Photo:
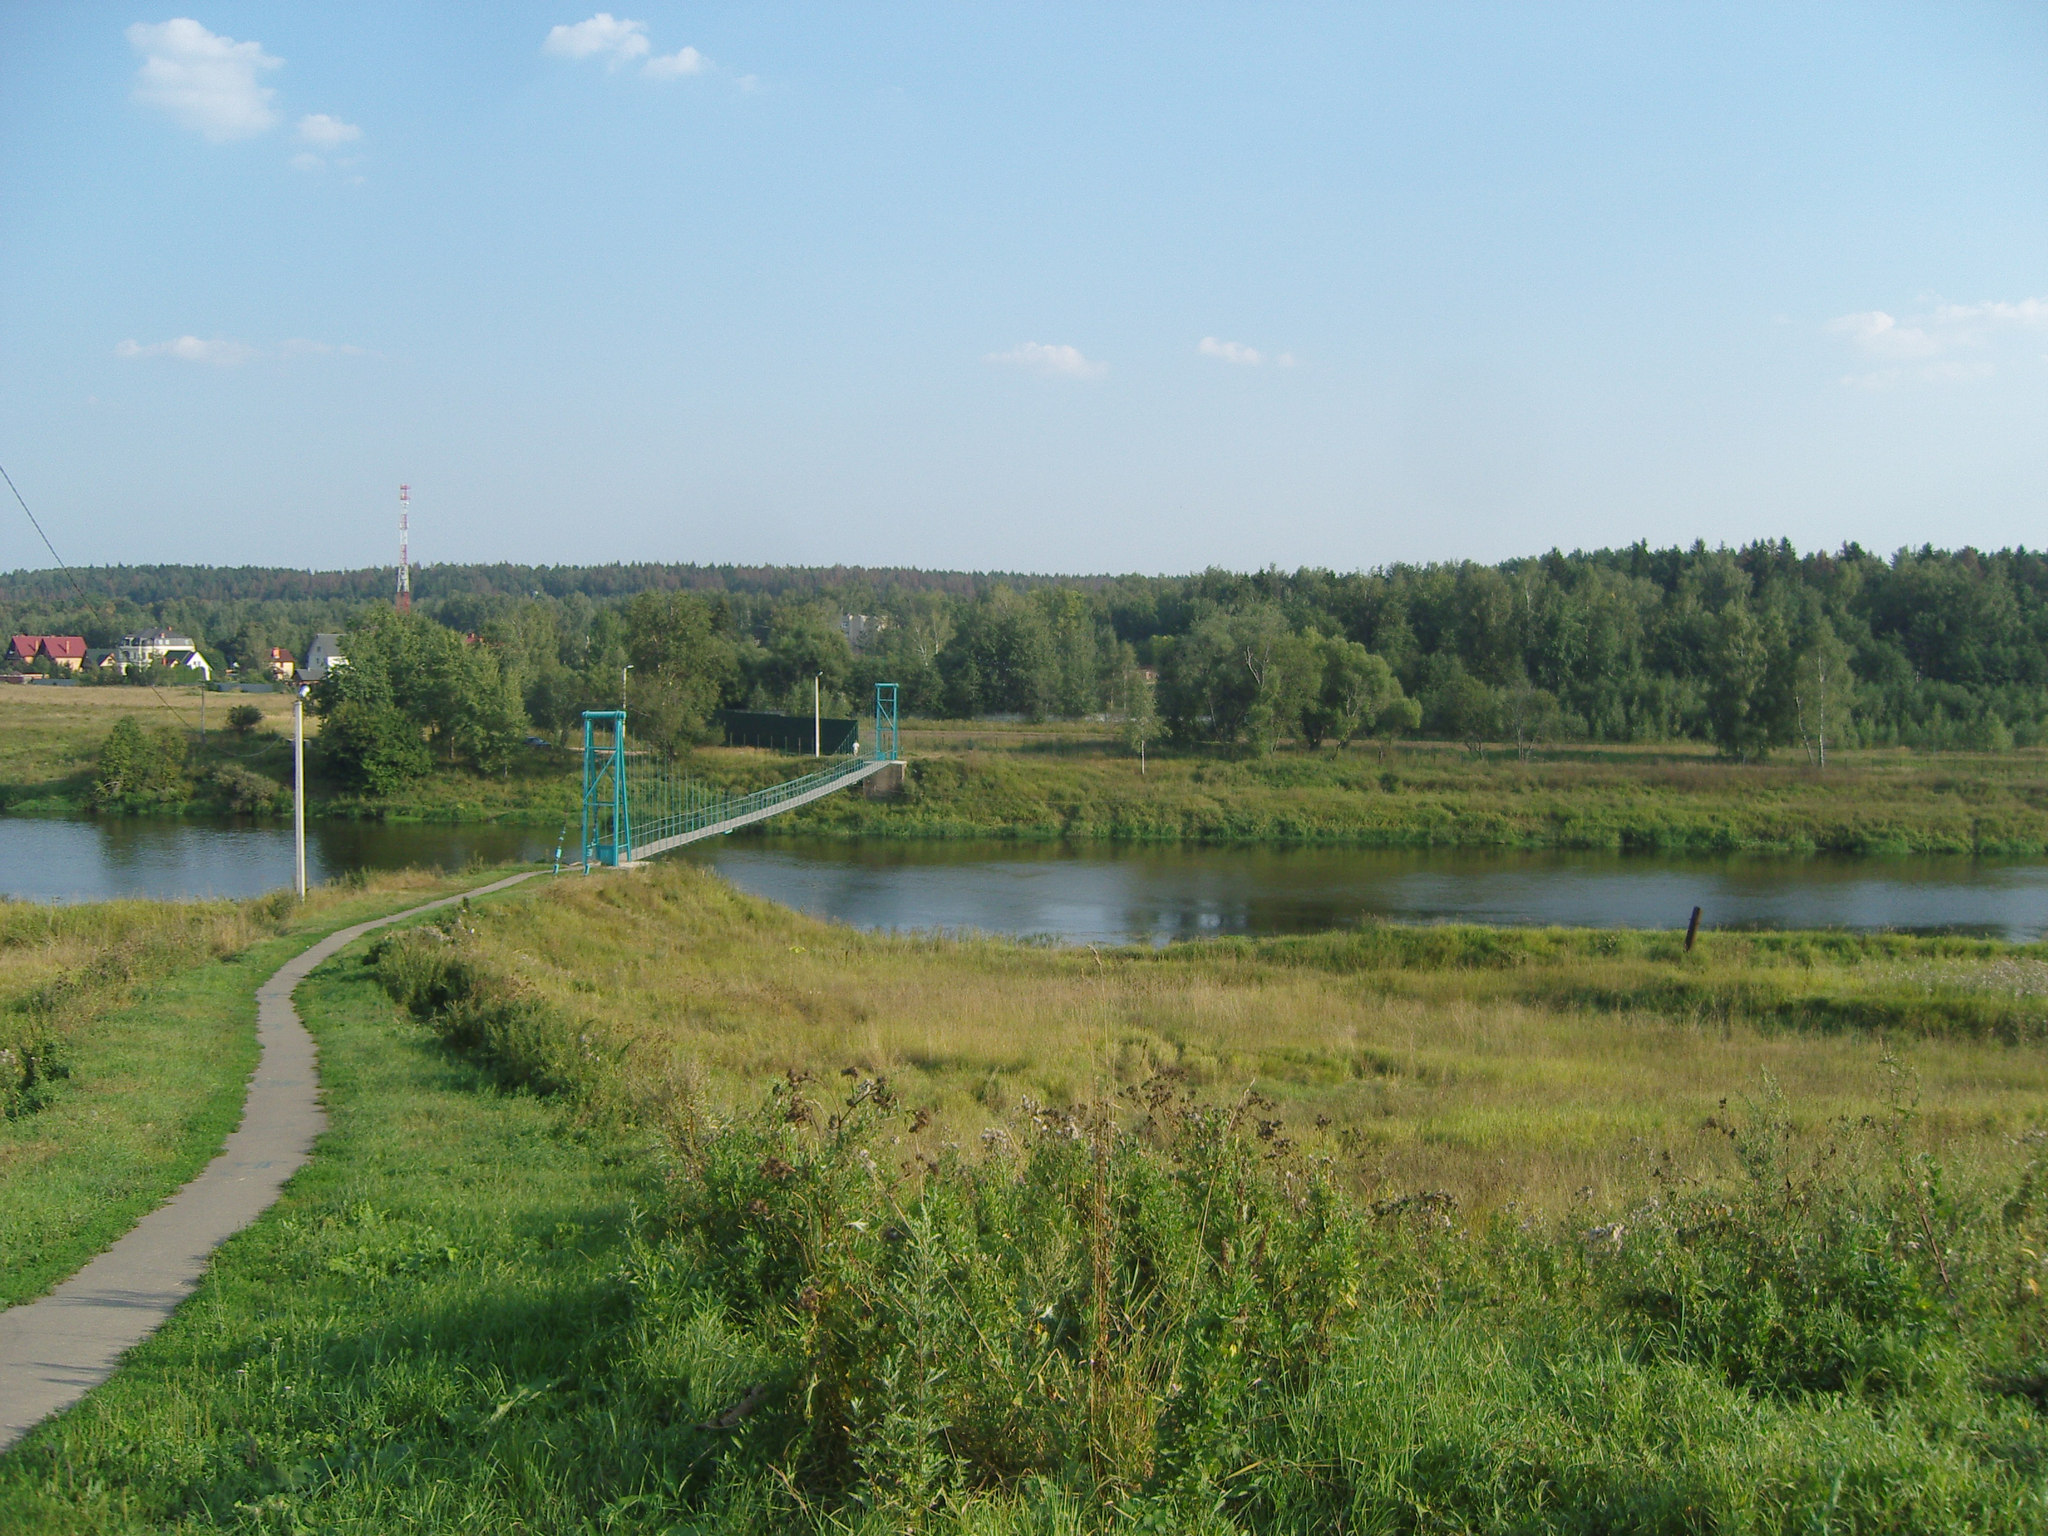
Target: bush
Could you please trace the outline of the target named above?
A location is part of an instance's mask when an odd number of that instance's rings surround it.
[[[58,1084],[72,1077],[72,1064],[65,1042],[52,1032],[17,1039],[12,1045],[0,1045],[0,1115],[11,1121],[48,1107],[55,1099]]]
[[[665,1295],[664,1277],[688,1277],[690,1291],[714,1300],[772,1364],[758,1396],[759,1433],[817,1489],[906,1513],[969,1489],[1085,1474],[1126,1489],[1211,1475],[1226,1440],[1307,1381],[1360,1301],[1361,1221],[1320,1172],[1295,1158],[1260,1096],[1207,1106],[1160,1080],[1143,1090],[1140,1125],[1120,1130],[1105,1109],[1076,1112],[1026,1104],[1016,1130],[992,1130],[975,1156],[921,1142],[928,1116],[898,1102],[885,1079],[859,1078],[831,1105],[802,1074],[790,1074],[758,1112],[685,1144],[668,1215],[673,1246],[643,1256],[641,1287]]]
[[[99,753],[91,796],[96,809],[185,799],[188,789],[184,774],[186,745],[183,733],[166,724],[147,732],[133,716],[124,716],[111,727]]]
[[[377,941],[364,956],[382,988],[416,1018],[430,1025],[452,1047],[479,1057],[505,1082],[544,1094],[567,1093],[590,1101],[611,1054],[595,1047],[588,1033],[574,1031],[540,998],[479,962],[472,949],[466,903],[436,921]]]
[[[239,704],[229,710],[226,719],[228,728],[238,736],[246,737],[264,722],[263,711],[255,705]]]
[[[235,814],[258,815],[286,811],[290,806],[290,791],[277,782],[236,764],[223,763],[215,766],[210,773],[211,782],[229,810]]]
[[[429,772],[429,753],[418,725],[388,703],[345,701],[334,706],[327,716],[318,739],[320,755],[331,772],[351,788],[372,795],[388,795]]]

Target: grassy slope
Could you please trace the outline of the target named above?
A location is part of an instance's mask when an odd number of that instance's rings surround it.
[[[948,1135],[967,1144],[1022,1095],[1064,1104],[1171,1069],[1206,1091],[1228,1094],[1252,1082],[1277,1099],[1294,1132],[1341,1154],[1366,1187],[1448,1187],[1469,1203],[1568,1205],[1583,1186],[1618,1197],[1638,1178],[1645,1146],[1714,1166],[1726,1143],[1709,1122],[1727,1097],[1756,1093],[1768,1073],[1809,1128],[1882,1109],[1890,1088],[1883,1056],[1926,1086],[1925,1133],[1995,1150],[2048,1104],[2048,949],[1963,940],[1712,934],[1688,957],[1673,934],[1400,928],[1103,952],[860,933],[747,897],[692,866],[659,866],[639,876],[569,881],[486,919],[477,938],[479,963],[628,1060],[628,1077],[658,1119],[684,1093],[730,1108],[792,1066],[831,1080],[847,1068],[888,1075],[907,1101],[932,1108]]]
[[[0,1525],[26,1533],[84,1530],[589,1531],[854,1529],[1089,1530],[1115,1523],[1084,1477],[946,1495],[941,1510],[903,1505],[900,1484],[872,1483],[862,1503],[818,1505],[816,1492],[762,1465],[754,1434],[694,1428],[736,1400],[764,1363],[660,1236],[645,1250],[628,1240],[629,1208],[659,1208],[663,1181],[632,1138],[513,1091],[443,1053],[417,1026],[401,1023],[347,958],[324,969],[301,995],[322,1044],[334,1122],[317,1160],[270,1216],[224,1249],[201,1293],[104,1388],[0,1463]],[[1617,1343],[1580,1299],[1551,1306],[1514,1291],[1552,1289],[1551,1268],[1502,1273],[1398,1229],[1369,1249],[1365,1299],[1313,1369],[1212,1445],[1214,1502],[1153,1504],[1150,1529],[1610,1530],[2033,1530],[2044,1515],[2042,1428],[2025,1401],[1982,1396],[1965,1369],[1939,1369],[1908,1396],[1749,1394],[1694,1366]],[[579,881],[494,907],[479,923],[488,942],[528,939],[567,918],[593,978],[627,978],[657,926],[779,1000],[799,1049],[802,1020],[834,1037],[822,1014],[805,1008],[821,977],[784,971],[792,940],[826,936],[752,904],[731,904],[718,935],[703,932],[702,876],[676,882]],[[1058,957],[989,947],[928,950],[976,980],[1030,981]],[[1206,952],[1152,961],[1154,971],[1246,966],[1243,952]],[[1448,959],[1450,973],[1493,974],[1482,943]],[[1069,1012],[1042,1033],[1093,1035],[1094,1020]],[[1330,971],[1316,956],[1274,955],[1280,971]],[[1587,1267],[1567,1240],[1545,1264],[1565,1273]],[[1128,1487],[1103,1491],[1136,1516],[1146,1501]],[[1984,957],[1955,950],[1933,963],[1972,964]]]
[[[643,1458],[641,1425],[609,1433],[599,1396],[623,1296],[615,1279],[637,1168],[558,1130],[558,1115],[529,1096],[496,1094],[480,1070],[453,1061],[419,1029],[393,1029],[388,1006],[352,957],[326,967],[300,991],[302,1013],[320,1040],[331,1127],[314,1162],[261,1223],[223,1248],[200,1292],[111,1382],[0,1463],[0,1525],[13,1532],[255,1530],[450,1530],[582,1529],[546,1514],[601,1503],[609,1483],[632,1521],[630,1467]]]
[[[184,905],[133,902],[63,909],[0,906],[0,1006],[10,1018],[54,994],[53,1027],[64,1040],[72,1072],[47,1107],[0,1123],[0,1307],[38,1295],[77,1268],[204,1165],[239,1120],[248,1076],[256,1062],[254,989],[277,965],[329,931],[474,882],[402,874],[379,877],[366,888],[333,887],[318,892],[303,914],[272,900]],[[51,983],[81,977],[98,978],[90,989]]]
[[[1655,850],[2040,855],[2048,850],[2048,749],[1995,754],[1842,753],[1822,776],[1785,754],[1773,765],[1730,765],[1695,747],[1548,749],[1526,764],[1496,748],[1482,758],[1443,744],[1282,752],[1252,762],[1211,755],[1154,755],[1144,776],[1102,725],[918,725],[902,733],[911,773],[905,795],[881,801],[844,793],[775,821],[777,831],[851,837],[1081,839]],[[117,711],[162,709],[142,690],[0,688],[0,803],[17,810],[75,810],[84,804],[94,750]],[[314,786],[314,815],[439,821],[511,820],[555,825],[577,808],[576,756],[551,749],[524,749],[509,773],[492,779],[444,766],[397,798],[369,801]],[[691,775],[738,790],[808,771],[809,760],[709,748],[688,760]],[[250,743],[209,737],[220,755],[280,781],[290,772],[283,739],[267,729]],[[250,696],[288,723],[281,696]],[[179,704],[190,718],[197,696],[183,693]],[[229,695],[210,701],[223,719]]]

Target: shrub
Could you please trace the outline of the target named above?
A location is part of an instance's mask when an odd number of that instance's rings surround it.
[[[289,809],[290,793],[282,784],[235,764],[222,762],[211,770],[210,777],[216,790],[229,809],[236,814],[263,814]]]
[[[124,716],[111,727],[99,753],[91,796],[96,808],[184,798],[186,745],[183,733],[165,724],[147,732],[133,716]]]
[[[239,704],[229,710],[226,719],[228,728],[238,736],[246,737],[263,723],[263,711],[255,705]]]
[[[48,1107],[55,1099],[57,1084],[72,1077],[72,1065],[66,1043],[56,1034],[46,1032],[20,1038],[10,1045],[0,1045],[0,1114],[9,1121]]]

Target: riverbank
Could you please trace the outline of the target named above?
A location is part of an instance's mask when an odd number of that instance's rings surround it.
[[[324,966],[300,994],[320,1045],[332,1133],[271,1215],[221,1250],[202,1292],[101,1390],[0,1461],[0,1522],[20,1531],[283,1528],[580,1531],[1519,1529],[2034,1531],[2043,1521],[2038,1176],[2020,1132],[2046,1089],[2031,1040],[2048,1016],[2042,951],[1956,941],[1712,936],[1688,958],[1673,936],[1428,930],[1100,953],[866,936],[747,899],[687,866],[661,866],[540,889],[422,926]],[[1817,996],[1864,1015],[1801,1013]]]
[[[1281,750],[1262,758],[1152,751],[1141,769],[1106,724],[981,724],[912,723],[901,734],[908,770],[902,793],[881,800],[843,793],[775,820],[774,831],[842,838],[1040,840],[1717,853],[1949,854],[2032,857],[2048,854],[2048,749],[1933,754],[1894,749],[1833,754],[1825,772],[1789,757],[1762,764],[1736,764],[1687,745],[1616,748],[1559,745],[1520,753],[1433,743]],[[163,709],[141,689],[0,689],[0,804],[13,814],[76,814],[89,807],[93,753],[118,714]],[[526,745],[497,777],[443,765],[394,797],[345,795],[315,777],[309,813],[317,820],[435,823],[495,822],[555,829],[580,815],[580,755],[554,746]],[[188,799],[125,808],[199,816],[233,809],[242,773],[275,787],[289,780],[288,701],[250,694],[267,711],[264,725],[242,738],[211,730],[206,755],[194,754]],[[696,779],[738,792],[807,772],[811,760],[711,747],[690,754],[681,766]],[[210,699],[216,720],[236,695]],[[197,695],[180,700],[188,718]]]

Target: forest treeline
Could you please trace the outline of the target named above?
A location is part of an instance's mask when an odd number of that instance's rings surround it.
[[[1388,567],[1349,575],[1322,570],[1067,578],[842,568],[436,566],[419,572],[414,625],[401,625],[382,597],[390,572],[315,573],[168,567],[82,571],[83,604],[60,572],[0,577],[0,616],[13,632],[81,632],[98,645],[143,622],[187,629],[222,663],[252,658],[274,643],[300,650],[316,629],[349,631],[358,705],[410,723],[425,749],[485,766],[524,730],[566,731],[582,709],[628,702],[644,735],[669,746],[705,738],[719,706],[809,710],[813,676],[821,676],[828,710],[859,709],[875,680],[897,681],[912,715],[1156,715],[1162,737],[1256,749],[1398,731],[1472,741],[1709,741],[1733,757],[1866,744],[1988,748],[2048,741],[2048,556],[2025,550],[1808,553],[1768,541],[1739,549],[1637,547],[1504,561]],[[840,622],[850,612],[878,620],[851,644]]]

